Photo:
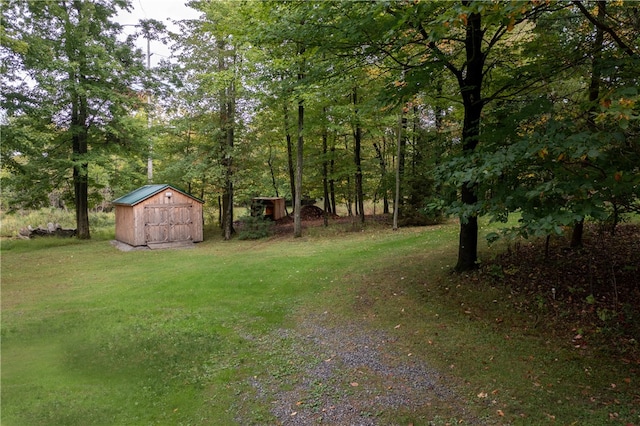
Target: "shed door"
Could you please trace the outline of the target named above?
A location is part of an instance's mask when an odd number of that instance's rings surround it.
[[[147,244],[183,241],[188,241],[192,239],[191,232],[191,226],[192,222],[191,217],[191,204],[165,204],[161,205],[151,205],[145,206],[145,211],[144,215],[145,221],[145,238]]]

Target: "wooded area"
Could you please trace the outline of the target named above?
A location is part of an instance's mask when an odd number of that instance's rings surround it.
[[[585,220],[598,221],[613,230],[626,214],[640,213],[640,125],[639,98],[640,6],[632,1],[411,1],[373,2],[329,1],[190,1],[189,6],[201,12],[200,19],[180,22],[178,32],[169,32],[159,21],[141,21],[136,35],[126,37],[114,18],[118,10],[132,7],[129,0],[41,1],[10,0],[3,3],[0,47],[2,54],[2,209],[6,211],[54,205],[76,209],[78,238],[90,238],[88,212],[148,182],[147,157],[153,158],[153,181],[170,183],[220,208],[223,237],[233,238],[233,205],[248,205],[255,196],[283,197],[293,200],[296,236],[301,236],[300,213],[303,198],[324,199],[323,210],[332,215],[339,204],[365,222],[364,201],[381,203],[383,214],[395,207],[403,223],[420,223],[449,214],[461,218],[457,271],[477,268],[478,217],[486,215],[499,222],[516,211],[522,219],[509,233],[526,237],[561,234],[567,226],[573,229],[572,245],[579,247]],[[174,54],[154,69],[146,68],[142,52],[133,45],[136,36],[166,40]]]

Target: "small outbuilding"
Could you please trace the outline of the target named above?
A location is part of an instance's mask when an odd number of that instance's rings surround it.
[[[115,207],[116,229],[115,234],[117,240],[133,246],[142,246],[146,245],[152,248],[160,248],[184,245],[203,240],[203,201],[168,184],[154,184],[141,187],[113,201]]]
[[[260,216],[274,220],[278,220],[286,216],[285,203],[285,199],[281,197],[256,197],[252,198],[251,209],[251,216]]]

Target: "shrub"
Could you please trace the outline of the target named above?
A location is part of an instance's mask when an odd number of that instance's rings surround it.
[[[247,216],[240,218],[240,224],[238,227],[238,238],[241,240],[252,240],[264,238],[271,236],[273,234],[274,222],[261,216]]]

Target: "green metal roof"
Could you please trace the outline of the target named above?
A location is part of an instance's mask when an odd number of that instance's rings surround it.
[[[205,202],[192,195],[178,189],[167,184],[155,184],[153,185],[145,185],[123,196],[113,200],[113,204],[133,206],[162,191],[169,188],[173,190],[181,193],[202,203]]]

